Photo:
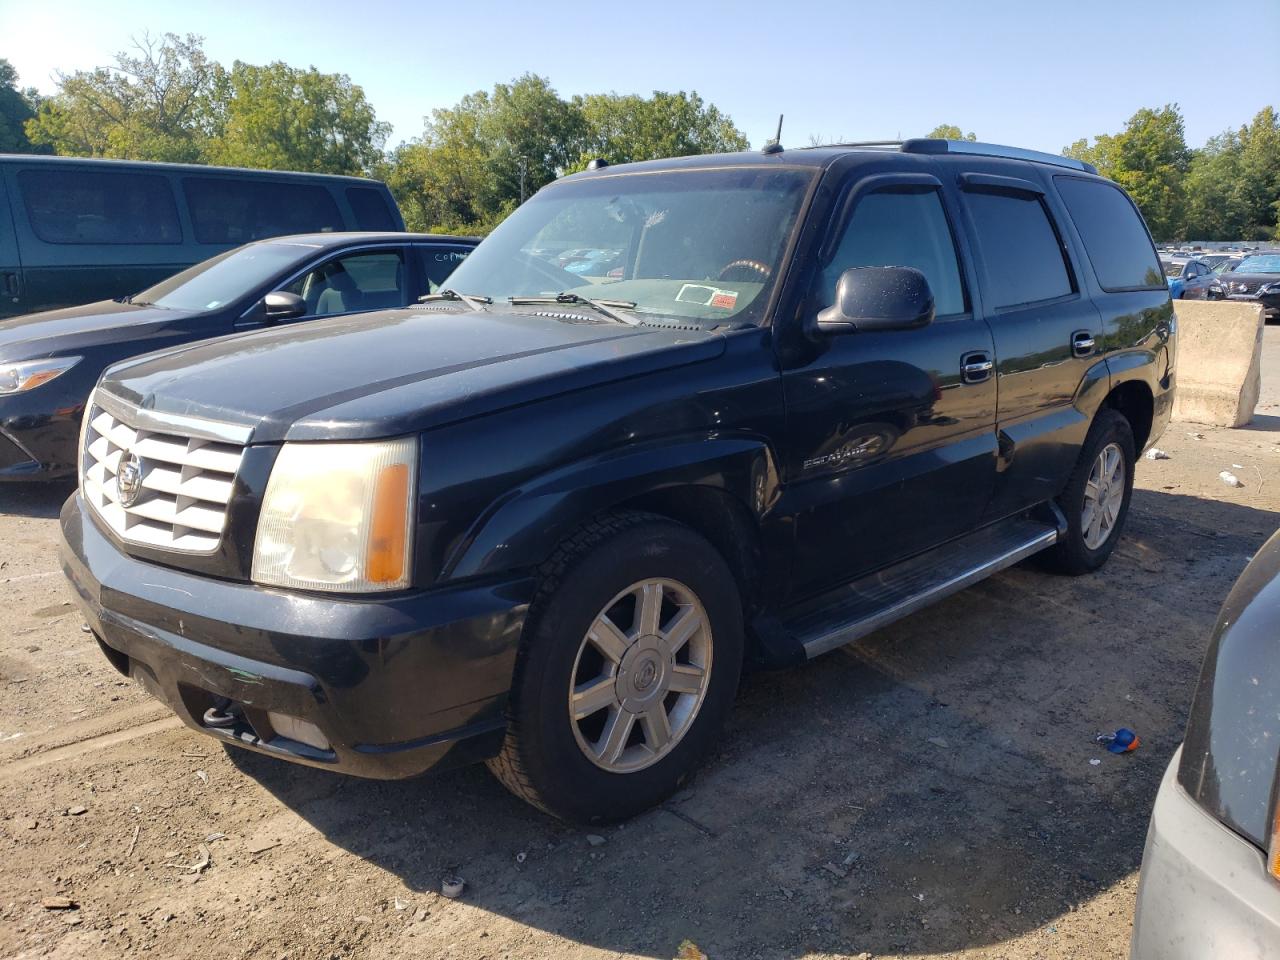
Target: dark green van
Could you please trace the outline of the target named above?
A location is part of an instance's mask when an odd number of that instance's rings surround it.
[[[131,294],[215,254],[248,242],[279,235],[335,231],[403,231],[404,224],[395,202],[382,182],[352,177],[128,161],[0,154],[0,318]]]

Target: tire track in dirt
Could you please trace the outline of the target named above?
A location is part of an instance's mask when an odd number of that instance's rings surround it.
[[[42,739],[27,740],[22,744],[26,752],[20,757],[0,761],[0,781],[10,780],[33,768],[64,760],[182,726],[182,722],[166,710],[161,704],[150,702],[105,716],[68,724],[52,731]]]

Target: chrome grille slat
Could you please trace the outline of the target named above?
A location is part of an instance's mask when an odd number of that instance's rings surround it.
[[[83,497],[108,526],[125,541],[181,552],[206,553],[216,550],[224,532],[228,507],[243,454],[243,447],[222,438],[226,431],[205,431],[195,418],[182,418],[181,424],[161,430],[160,414],[135,412],[136,422],[129,416],[126,405],[112,396],[109,403],[95,403],[86,420],[81,481]],[[116,477],[127,457],[136,456],[141,467],[141,484],[136,500],[127,507],[122,505]]]

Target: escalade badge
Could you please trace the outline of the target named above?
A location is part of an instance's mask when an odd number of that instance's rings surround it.
[[[116,481],[118,497],[121,506],[127,508],[132,506],[137,500],[142,488],[142,468],[140,460],[136,453],[130,453],[122,463],[117,474]]]

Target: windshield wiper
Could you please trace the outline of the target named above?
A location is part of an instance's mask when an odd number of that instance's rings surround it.
[[[591,306],[599,313],[617,322],[629,325],[638,325],[641,321],[637,318],[616,311],[621,310],[633,310],[637,306],[636,302],[612,299],[585,298],[573,293],[565,292],[552,297],[514,296],[507,299],[513,305],[562,304],[578,304]]]
[[[464,294],[447,288],[423,296],[417,299],[419,303],[426,303],[437,301],[462,302],[474,311],[485,312],[485,305],[492,303],[492,298],[483,295],[479,296]]]

